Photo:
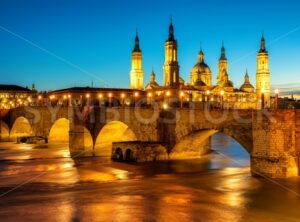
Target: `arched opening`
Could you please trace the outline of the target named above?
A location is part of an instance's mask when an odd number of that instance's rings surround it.
[[[9,139],[9,128],[7,124],[5,122],[1,121],[0,125],[1,125],[0,137],[1,141],[8,141]]]
[[[49,133],[48,140],[49,143],[53,143],[68,144],[69,142],[69,120],[68,120],[64,118],[59,118],[61,119],[56,120],[52,126]]]
[[[130,149],[126,149],[125,154],[125,161],[129,161],[127,162],[131,161],[134,161],[133,151]]]
[[[112,153],[112,143],[114,142],[131,141],[135,141],[137,140],[136,136],[132,130],[124,123],[119,121],[113,121],[108,123],[101,129],[101,130],[96,140],[95,147],[95,151],[96,155],[100,156],[111,157]]]
[[[214,160],[213,158],[213,163],[219,167],[217,168],[227,167],[225,166],[238,167],[249,166],[250,164],[250,155],[247,149],[234,138],[222,132],[218,132],[212,136],[211,139],[211,147],[215,154],[216,154]]]
[[[24,117],[18,117],[15,121],[10,132],[10,139],[16,141],[16,140],[18,137],[29,136],[33,134],[32,128],[28,120]]]
[[[114,155],[114,159],[119,161],[123,161],[123,153],[121,148],[117,148],[115,151]]]
[[[170,158],[175,159],[180,159],[195,158],[200,157],[209,152],[213,149],[214,144],[211,140],[218,138],[225,138],[223,144],[225,147],[227,141],[233,141],[241,147],[243,152],[247,153],[248,157],[251,150],[252,139],[241,133],[241,136],[237,135],[232,135],[230,130],[219,131],[215,130],[207,129],[205,130],[196,131],[186,136],[182,137],[178,143],[173,147],[170,153]]]
[[[48,142],[51,144],[62,144],[68,146],[69,144],[69,132],[70,128],[69,124],[70,124],[69,120],[65,118],[61,118],[57,120],[56,120],[54,124],[52,126],[49,133]],[[86,155],[91,154],[91,153],[93,150],[93,140],[91,135],[88,129],[84,128],[84,149],[86,153]]]

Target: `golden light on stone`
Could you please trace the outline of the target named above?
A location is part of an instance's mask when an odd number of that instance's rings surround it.
[[[71,95],[69,93],[68,98],[71,98]]]
[[[52,100],[56,98],[54,97],[56,96],[52,95],[49,97],[51,101]]]
[[[121,95],[121,98],[125,98],[125,94],[123,92]]]
[[[102,99],[101,98],[104,96],[102,94],[98,94],[98,98]]]
[[[182,97],[184,96],[184,92],[182,90],[180,93],[181,98]]]
[[[137,93],[136,91],[134,94],[135,97],[138,97],[139,95],[138,91]]]
[[[210,93],[209,89],[208,91],[207,89],[206,94],[209,95]]]
[[[67,97],[67,95],[65,95],[64,94],[63,99],[66,99]]]
[[[147,95],[148,97],[152,97],[152,93],[149,92]]]
[[[42,98],[42,96],[40,94],[38,97],[38,100],[41,100]],[[19,102],[20,102],[20,101],[19,100]]]
[[[169,96],[171,95],[170,91],[166,91],[166,96],[170,97]]]
[[[279,89],[275,89],[275,94],[279,94]]]
[[[224,92],[223,89],[220,93],[223,97],[224,93]]]
[[[86,98],[90,98],[90,94],[88,92],[86,95]]]
[[[265,93],[265,89],[263,87],[261,90],[261,93]]]
[[[109,97],[111,98],[112,97],[112,93],[109,93],[108,96]]]
[[[167,103],[163,103],[163,109],[168,109],[168,104]]]

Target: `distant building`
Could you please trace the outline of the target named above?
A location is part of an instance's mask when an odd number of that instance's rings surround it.
[[[32,89],[27,88],[16,85],[7,85],[1,84],[0,87],[0,99],[1,109],[8,109],[24,105],[28,105],[32,102],[34,97],[35,97],[37,92],[36,92],[34,84],[33,83]]]
[[[226,57],[224,45],[222,43],[221,54],[218,65],[219,71],[217,78],[216,85],[213,85],[212,80],[212,73],[210,67],[206,64],[203,50],[201,48],[198,57],[198,61],[193,67],[190,73],[190,82],[185,82],[180,76],[179,65],[178,60],[177,41],[175,38],[172,20],[169,27],[169,34],[165,44],[165,60],[163,70],[164,83],[161,87],[155,80],[155,75],[153,69],[150,78],[150,82],[146,85],[145,90],[156,98],[156,100],[166,100],[166,98],[176,97],[180,100],[197,102],[209,102],[214,106],[221,106],[227,108],[239,108],[243,109],[256,108],[261,108],[263,103],[264,108],[270,108],[270,74],[268,62],[268,53],[265,46],[265,40],[262,35],[259,51],[257,57],[256,90],[250,82],[250,78],[247,71],[244,77],[244,82],[242,86],[238,88],[234,88],[234,83],[230,80],[228,66],[228,61]],[[142,57],[141,52],[138,57]],[[131,82],[135,80],[134,77]],[[133,57],[133,63],[135,61]],[[143,73],[143,71],[138,72]]]

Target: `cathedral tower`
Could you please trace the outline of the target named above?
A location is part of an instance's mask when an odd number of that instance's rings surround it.
[[[257,56],[257,62],[256,83],[256,92],[257,96],[258,108],[261,108],[262,95],[264,95],[264,107],[268,108],[269,106],[270,108],[270,79],[269,62],[268,53],[265,46],[265,41],[264,36],[262,36],[260,45],[260,49]]]
[[[177,56],[177,42],[174,37],[174,28],[172,22],[172,18],[171,21],[169,28],[169,35],[167,40],[165,43],[165,60],[163,68],[164,76],[164,86],[175,88],[179,88],[179,68]]]
[[[130,73],[130,88],[133,89],[143,89],[143,81],[144,75],[142,67],[142,53],[140,49],[138,33],[136,33],[135,41],[135,45],[133,50],[132,53],[132,65]]]
[[[228,72],[228,63],[225,53],[225,48],[223,42],[222,44],[221,51],[221,55],[219,61],[219,66],[218,64],[219,70],[217,80],[217,85],[222,86],[224,77],[226,72],[227,74]]]

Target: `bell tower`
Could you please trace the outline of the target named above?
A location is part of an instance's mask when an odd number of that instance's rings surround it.
[[[175,40],[174,33],[174,28],[172,22],[172,17],[171,20],[169,28],[169,35],[167,40],[165,43],[165,60],[163,68],[164,76],[164,86],[174,88],[178,88],[179,86],[179,68],[177,54],[177,41]]]
[[[257,104],[258,104],[257,108],[262,108],[262,101],[264,101],[264,107],[266,108],[270,107],[270,79],[269,62],[269,58],[268,53],[266,49],[264,36],[262,35],[260,46],[260,49],[257,56],[257,65],[256,80],[256,84]],[[261,97],[263,96],[264,98]]]
[[[134,50],[133,48],[132,55],[132,64],[130,74],[130,88],[133,89],[143,89],[144,82],[144,73],[142,67],[142,53],[140,48],[139,41],[138,33],[136,31],[135,43]]]
[[[217,84],[221,86],[223,82],[223,80],[225,73],[228,73],[228,63],[225,53],[225,48],[223,43],[222,41],[221,54],[221,55],[219,59],[218,70]]]

